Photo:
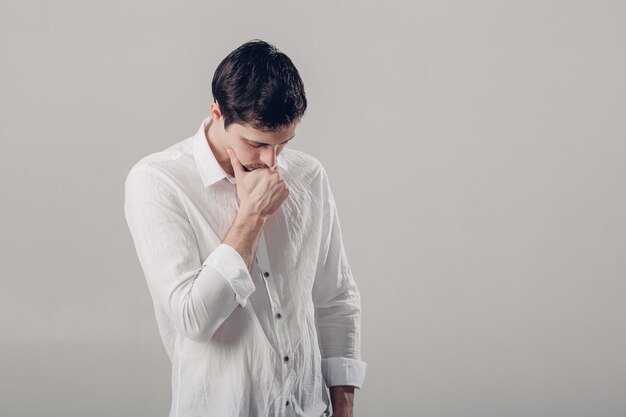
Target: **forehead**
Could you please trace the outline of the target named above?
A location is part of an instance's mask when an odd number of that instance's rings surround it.
[[[236,134],[243,138],[251,141],[274,144],[281,143],[293,137],[295,134],[297,123],[293,123],[292,125],[280,129],[275,132],[266,132],[256,129],[248,124],[241,124],[233,123],[232,126]]]

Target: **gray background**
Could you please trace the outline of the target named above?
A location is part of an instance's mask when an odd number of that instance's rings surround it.
[[[309,101],[307,113],[289,146],[315,155],[327,169],[337,201],[346,248],[363,299],[362,357],[369,364],[364,387],[355,394],[355,416],[569,416],[626,416],[626,220],[626,82],[626,5],[615,1],[568,1],[296,2],[241,2],[63,1],[0,2],[0,179],[1,183],[0,406],[1,416],[166,416],[170,405],[170,366],[159,337],[148,292],[123,215],[123,181],[134,161],[194,134],[211,102],[210,83],[215,67],[226,54],[247,40],[260,37],[290,55],[302,75]]]

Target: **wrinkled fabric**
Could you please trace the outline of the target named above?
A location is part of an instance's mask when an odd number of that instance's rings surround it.
[[[303,152],[285,147],[278,157],[277,164],[290,189],[290,195],[267,220],[262,229],[251,272],[236,249],[222,242],[234,220],[239,206],[236,190],[236,180],[221,168],[207,143],[206,130],[212,121],[210,116],[204,119],[196,134],[161,151],[146,156],[135,163],[126,177],[124,212],[153,303],[158,329],[172,366],[172,402],[169,417],[215,416],[264,417],[329,415],[331,406],[327,386],[346,385],[362,388],[367,364],[360,357],[360,296],[346,256],[336,207],[325,170],[317,159]]]

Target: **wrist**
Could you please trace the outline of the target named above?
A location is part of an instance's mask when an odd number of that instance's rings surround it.
[[[235,220],[234,224],[240,228],[261,229],[263,226],[268,216],[263,215],[247,206],[241,206],[238,211]]]
[[[354,398],[354,386],[334,386],[329,388],[331,399],[333,406],[352,406]]]

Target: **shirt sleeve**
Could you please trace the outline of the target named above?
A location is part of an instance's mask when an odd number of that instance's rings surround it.
[[[326,172],[322,167],[323,187],[323,196],[322,235],[313,291],[313,300],[316,312],[316,321],[322,357],[322,370],[327,386],[349,385],[360,389],[364,381],[367,364],[360,358],[360,320],[361,316],[360,295],[349,265],[343,243],[337,208],[334,201]]]
[[[255,286],[243,258],[232,246],[222,243],[203,260],[200,256],[195,234],[175,190],[157,174],[142,168],[130,170],[125,182],[125,195],[124,212],[135,246],[138,257],[154,302],[166,311],[178,330],[191,339],[199,342],[208,340],[239,304],[245,308],[249,294],[255,291]]]

